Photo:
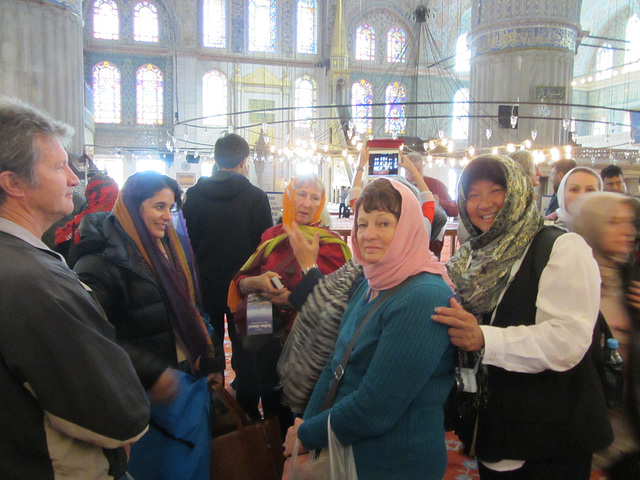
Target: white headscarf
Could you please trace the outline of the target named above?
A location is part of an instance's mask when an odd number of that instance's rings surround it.
[[[565,174],[560,183],[557,193],[558,203],[559,207],[557,211],[558,218],[557,225],[566,228],[571,231],[573,230],[573,224],[574,218],[573,214],[568,211],[566,207],[565,193],[565,189],[568,179],[573,173],[580,172],[588,173],[594,176],[598,181],[599,191],[603,191],[603,182],[599,174],[591,168],[579,166],[574,168]]]

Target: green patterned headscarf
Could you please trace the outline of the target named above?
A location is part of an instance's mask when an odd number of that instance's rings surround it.
[[[522,168],[510,159],[499,155],[484,155],[473,160],[462,173],[458,188],[458,204],[461,221],[470,234],[469,239],[446,264],[451,278],[462,299],[462,304],[465,309],[476,315],[488,313],[494,310],[497,305],[498,299],[508,280],[510,271],[514,263],[523,256],[528,246],[538,231],[542,228],[544,221],[536,205],[534,190],[531,181]],[[472,224],[466,210],[466,200],[463,185],[472,185],[475,181],[488,178],[469,179],[464,177],[469,175],[470,167],[475,162],[480,160],[487,162],[498,162],[506,180],[505,201],[489,230],[482,232]]]

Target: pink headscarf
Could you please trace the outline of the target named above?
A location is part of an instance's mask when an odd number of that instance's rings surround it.
[[[351,235],[354,256],[358,264],[362,265],[370,287],[375,290],[386,290],[400,284],[408,277],[421,272],[428,272],[442,276],[448,285],[453,286],[445,267],[429,249],[429,236],[425,226],[421,209],[417,199],[411,190],[400,182],[393,180],[389,180],[395,190],[399,192],[402,198],[402,204],[400,216],[392,241],[381,259],[377,262],[372,264],[367,262],[361,255],[357,238],[357,221],[354,222]]]

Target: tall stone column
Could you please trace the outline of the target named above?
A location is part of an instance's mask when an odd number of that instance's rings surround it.
[[[0,0],[0,94],[18,98],[47,112],[53,117],[75,127],[75,132],[69,152],[80,154],[84,151],[84,119],[83,35],[82,31],[81,0]]]
[[[472,53],[470,80],[471,119],[470,124],[470,142],[479,148],[510,143],[519,143],[532,137],[532,130],[536,130],[537,136],[534,145],[544,146],[568,143],[569,130],[563,126],[563,119],[571,119],[571,110],[556,103],[571,103],[571,82],[573,78],[573,65],[579,39],[580,27],[579,21],[581,0],[482,0],[472,3],[472,26],[468,40]],[[486,118],[498,115],[499,105],[518,106],[518,129],[501,128],[497,119]],[[487,129],[491,129],[491,138],[487,139]],[[518,102],[536,102],[534,106]],[[533,119],[525,119],[520,117],[537,117]]]

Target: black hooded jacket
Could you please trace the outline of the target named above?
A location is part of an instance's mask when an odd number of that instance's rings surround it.
[[[229,283],[237,271],[255,251],[260,242],[262,233],[272,226],[271,209],[267,195],[241,174],[228,171],[217,171],[210,177],[201,177],[196,184],[188,190],[183,210],[191,242],[195,255],[201,281],[201,288],[205,312],[214,307],[226,306]]]

